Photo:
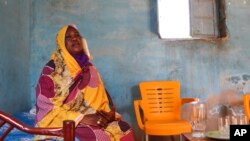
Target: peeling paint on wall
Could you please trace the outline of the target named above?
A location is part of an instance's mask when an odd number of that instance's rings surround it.
[[[233,88],[237,90],[239,94],[243,94],[250,93],[250,74],[236,74],[238,75],[234,75],[228,76],[225,80],[225,84],[230,85],[227,87],[229,87]]]

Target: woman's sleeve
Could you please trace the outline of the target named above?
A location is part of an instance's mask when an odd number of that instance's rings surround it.
[[[50,75],[44,74],[42,74],[39,79],[38,84],[36,89],[37,103],[37,112],[36,119],[38,128],[39,127],[62,127],[62,124],[64,120],[73,120],[76,122],[76,126],[79,123],[83,116],[80,112],[78,112],[72,111],[63,107],[63,99],[60,98],[62,97],[57,97],[55,96],[54,87],[54,83],[52,79],[51,80]]]

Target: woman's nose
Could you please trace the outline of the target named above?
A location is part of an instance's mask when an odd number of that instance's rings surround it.
[[[72,39],[72,40],[76,41],[74,40],[77,40],[77,37],[75,36],[73,36]]]

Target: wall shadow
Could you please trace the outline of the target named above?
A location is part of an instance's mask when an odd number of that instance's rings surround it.
[[[157,19],[157,0],[149,0],[149,14],[150,20],[149,24],[150,23],[149,27],[151,32],[156,34],[157,36],[158,34],[158,29],[157,22],[158,24]]]

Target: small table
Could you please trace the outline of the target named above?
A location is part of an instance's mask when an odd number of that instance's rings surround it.
[[[216,140],[205,137],[203,138],[198,138],[192,137],[192,133],[184,133],[183,135],[182,133],[183,141],[216,141]]]

